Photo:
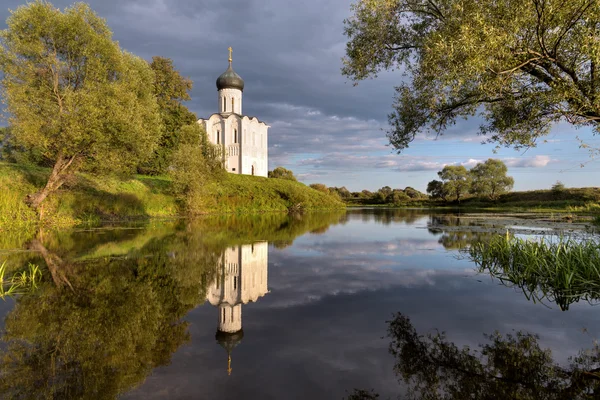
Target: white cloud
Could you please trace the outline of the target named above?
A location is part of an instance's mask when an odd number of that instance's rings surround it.
[[[517,168],[542,168],[546,166],[550,163],[554,161],[547,155],[536,155],[535,157],[529,158],[507,158],[503,160],[508,167]]]

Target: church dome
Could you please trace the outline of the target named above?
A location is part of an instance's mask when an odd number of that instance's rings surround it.
[[[241,342],[244,335],[243,330],[240,330],[234,333],[229,333],[218,330],[215,336],[216,341],[220,345],[229,353]]]
[[[244,87],[244,82],[242,78],[234,71],[230,62],[227,70],[216,79],[216,85],[218,90],[229,88],[236,89],[243,91]]]

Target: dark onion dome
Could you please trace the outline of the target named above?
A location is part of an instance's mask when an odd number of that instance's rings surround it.
[[[223,347],[227,351],[228,359],[227,369],[228,375],[231,375],[232,370],[231,365],[232,359],[231,354],[233,349],[241,342],[244,335],[243,330],[232,333],[223,332],[218,330],[215,336],[217,343]]]
[[[215,336],[216,341],[220,345],[229,353],[241,342],[244,335],[243,330],[238,331],[234,333],[230,333],[224,332],[218,330]]]
[[[216,81],[216,85],[218,90],[229,88],[236,89],[243,91],[244,87],[244,82],[242,78],[233,70],[231,62],[230,61],[229,66],[225,72],[218,77]]]

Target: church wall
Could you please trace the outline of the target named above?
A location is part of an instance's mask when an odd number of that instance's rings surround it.
[[[248,124],[244,124],[242,155],[242,173],[252,175],[252,168],[254,165],[254,175],[259,176],[267,177],[268,169],[268,126],[263,123],[259,123],[255,120],[248,120]],[[244,123],[246,118],[245,116]]]
[[[219,101],[218,107],[219,113],[229,113],[233,112],[238,114],[242,114],[242,93],[239,89],[234,89],[226,88],[219,91],[218,101]],[[233,104],[231,103],[233,98]]]
[[[242,304],[235,305],[237,306],[221,305],[219,307],[219,315],[218,330],[225,332],[232,333],[237,332],[242,329]]]

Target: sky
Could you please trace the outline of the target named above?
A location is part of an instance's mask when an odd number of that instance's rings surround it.
[[[468,168],[489,158],[499,158],[507,164],[509,175],[515,178],[514,190],[548,189],[559,180],[568,187],[600,186],[600,161],[591,158],[588,150],[580,148],[580,140],[593,147],[600,147],[600,136],[594,136],[589,128],[576,129],[566,123],[555,126],[545,141],[526,151],[502,149],[495,153],[493,144],[481,144],[484,138],[476,134],[480,123],[476,118],[459,121],[441,137],[419,135],[409,148],[398,154],[389,146],[386,136],[387,116],[392,110],[394,88],[402,79],[401,72],[387,72],[354,86],[340,71],[345,50],[344,19],[350,17],[350,1],[327,0],[152,0],[90,0],[89,5],[108,23],[121,47],[147,60],[155,56],[170,57],[181,74],[193,80],[192,99],[185,105],[201,119],[217,111],[216,79],[228,66],[228,46],[233,47],[233,68],[245,81],[243,114],[257,117],[271,126],[269,130],[269,170],[281,166],[290,169],[304,183],[323,183],[329,186],[345,187],[352,191],[375,190],[384,186],[403,188],[410,186],[422,191],[445,165],[464,165]],[[0,8],[0,28],[5,29],[9,10],[26,3],[22,0],[2,0]],[[51,3],[62,9],[70,5],[72,1],[56,0]]]

